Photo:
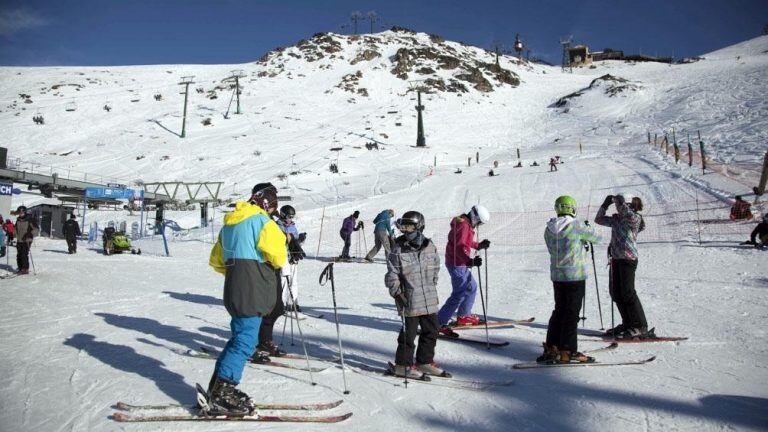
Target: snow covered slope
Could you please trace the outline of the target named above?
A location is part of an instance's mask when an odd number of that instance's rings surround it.
[[[499,66],[520,78],[519,84],[500,82],[491,70],[477,67],[493,90],[457,79],[472,62],[494,63],[491,53],[403,31],[377,34],[378,42],[333,35],[340,51],[291,47],[249,65],[100,68],[2,68],[0,123],[12,157],[67,169],[147,181],[168,179],[225,181],[227,195],[243,196],[256,181],[273,180],[294,199],[300,228],[308,232],[308,258],[301,263],[298,278],[302,307],[326,316],[301,322],[311,355],[333,355],[337,348],[330,287],[317,285],[319,271],[342,249],[337,234],[342,218],[358,208],[367,224],[380,209],[421,210],[427,217],[426,232],[443,251],[450,218],[478,201],[491,208],[492,220],[479,234],[493,240],[487,256],[489,313],[492,318],[536,318],[534,325],[492,330],[491,336],[511,343],[496,349],[439,341],[436,359],[459,379],[512,384],[476,390],[410,384],[347,370],[350,395],[342,395],[342,370],[333,366],[313,376],[319,385],[310,386],[306,372],[247,367],[241,388],[263,402],[314,402],[342,398],[346,401],[332,412],[355,412],[345,423],[305,429],[350,430],[525,430],[764,430],[768,421],[768,379],[766,337],[765,252],[738,246],[755,224],[727,222],[727,197],[748,191],[758,175],[746,169],[737,176],[702,171],[675,162],[646,144],[646,133],[700,131],[716,161],[754,168],[765,150],[767,36],[707,55],[696,63],[682,65],[605,63],[568,73],[503,57]],[[40,238],[32,249],[37,275],[0,280],[1,390],[0,430],[99,430],[184,431],[262,429],[241,424],[118,424],[108,418],[117,399],[130,403],[194,402],[193,385],[209,380],[213,362],[181,356],[176,351],[223,346],[229,336],[228,317],[221,302],[222,278],[206,266],[211,245],[209,234],[200,232],[171,244],[172,256],[101,256],[97,244],[81,243],[78,255],[66,255],[64,243]],[[637,290],[657,334],[690,336],[681,343],[631,345],[597,355],[602,362],[658,356],[647,366],[518,371],[509,366],[538,356],[553,302],[543,230],[556,196],[569,193],[579,201],[579,217],[592,218],[606,194],[623,191],[644,197],[647,228],[640,236]],[[394,358],[399,320],[382,281],[385,270],[381,256],[375,264],[337,264],[335,284],[346,360],[353,366],[381,366]],[[415,149],[414,98],[399,73],[443,80],[446,88],[424,96],[428,149]],[[407,70],[392,71],[414,43],[462,59],[466,65],[444,70],[428,51]],[[221,81],[233,69],[244,69],[242,114],[223,119],[231,93]],[[638,87],[609,96],[603,83],[569,100],[568,110],[551,107],[558,99],[581,90],[608,73]],[[605,327],[611,322],[604,240],[595,257]],[[179,138],[181,100],[177,83],[182,75],[194,75],[186,139]],[[592,276],[588,281],[586,330],[601,328]],[[302,352],[298,341],[291,347],[289,323],[284,339],[280,320],[274,335],[290,352]],[[438,288],[441,301],[450,294],[450,278],[441,270]],[[372,242],[370,227],[367,240],[353,238],[353,254],[361,255]],[[555,154],[564,159],[557,172],[549,172],[546,162]],[[586,350],[603,346],[584,335],[579,347]],[[447,91],[452,78],[466,86],[467,92]],[[30,119],[39,109],[47,124],[38,127]],[[338,157],[340,174],[330,174],[327,165]],[[296,430],[296,425],[275,424],[271,430]],[[15,269],[13,249],[3,271]],[[312,45],[334,45],[319,34]],[[132,219],[115,212],[93,217]],[[336,86],[348,75],[351,92]],[[379,57],[363,53],[375,44]],[[360,53],[372,59],[350,64]],[[521,147],[522,168],[513,168]],[[25,104],[17,94],[28,94],[33,102]],[[497,177],[486,175],[495,160]],[[431,67],[435,73],[417,74],[422,67]],[[380,150],[365,148],[375,138]],[[76,111],[65,111],[74,99]]]

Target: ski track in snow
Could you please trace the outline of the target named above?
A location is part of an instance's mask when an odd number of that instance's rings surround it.
[[[334,366],[313,375],[318,386],[310,386],[307,372],[246,366],[241,388],[261,402],[309,402],[345,399],[333,413],[354,412],[344,423],[304,427],[310,430],[505,430],[546,431],[765,430],[768,424],[768,369],[765,365],[768,310],[765,252],[734,246],[753,225],[736,225],[732,234],[695,242],[679,238],[671,214],[698,197],[728,203],[733,194],[744,193],[767,148],[768,37],[761,37],[705,55],[706,59],[689,65],[604,63],[568,74],[547,66],[522,67],[505,57],[502,64],[520,75],[521,85],[486,94],[424,94],[427,149],[415,149],[415,113],[405,84],[379,65],[396,52],[395,44],[382,48],[382,58],[354,66],[326,59],[313,64],[288,60],[281,75],[245,83],[244,114],[221,118],[229,97],[210,100],[194,95],[186,138],[180,141],[176,74],[195,74],[207,90],[233,66],[150,66],[114,68],[1,68],[0,114],[11,156],[56,166],[61,174],[68,169],[132,180],[222,180],[225,197],[244,197],[255,182],[272,179],[298,210],[297,225],[310,236],[298,277],[302,307],[326,316],[301,322],[311,356],[332,356],[338,351],[330,289],[315,282],[328,259],[342,250],[337,228],[353,210],[359,209],[372,247],[372,219],[384,208],[421,210],[427,218],[425,233],[442,249],[450,218],[481,202],[495,217],[479,234],[492,240],[488,255],[489,318],[537,318],[530,326],[490,329],[491,337],[511,342],[503,348],[438,341],[436,360],[459,379],[514,382],[477,391],[411,383],[406,390],[398,380],[346,371],[351,395],[342,395],[342,370]],[[0,336],[3,340],[0,430],[28,431],[242,431],[243,424],[211,423],[118,424],[108,418],[116,401],[139,403],[194,402],[194,383],[207,384],[214,362],[174,353],[205,346],[221,350],[229,336],[229,320],[221,300],[222,278],[206,266],[213,236],[208,228],[172,237],[170,258],[162,258],[158,239],[144,241],[145,255],[101,256],[98,244],[81,243],[77,255],[67,255],[65,242],[40,238],[32,248],[37,274],[0,281]],[[650,230],[672,238],[641,243],[636,285],[650,323],[660,335],[689,336],[686,342],[624,345],[596,356],[606,362],[657,356],[654,362],[641,366],[514,371],[509,366],[539,356],[553,302],[543,230],[554,199],[563,193],[576,197],[585,218],[592,219],[605,195],[623,191],[638,194],[644,198]],[[400,322],[383,282],[385,267],[380,254],[375,264],[337,263],[335,267],[337,302],[346,362],[380,366],[393,359]],[[731,178],[678,163],[647,143],[647,131],[660,134],[674,127],[684,148],[683,132],[701,131],[713,161],[732,164],[743,173]],[[567,114],[547,105],[607,73],[629,79],[643,88],[610,98],[596,91],[572,100]],[[610,232],[598,226],[605,239],[595,252],[604,324],[611,325],[605,248]],[[61,97],[36,92],[40,86],[79,80],[78,72],[107,81]],[[334,88],[342,76],[360,69],[369,99]],[[587,329],[600,328],[591,269],[587,285]],[[88,221],[137,220],[126,212],[88,211]],[[18,117],[7,106],[25,91],[36,101]],[[169,211],[167,217],[195,227],[197,214]],[[442,301],[450,294],[450,277],[441,269],[438,291]],[[28,118],[41,106],[47,125],[38,128]],[[329,148],[339,146],[339,174],[330,174],[327,165],[337,157]],[[555,154],[563,157],[558,172],[549,173],[548,159]],[[290,323],[283,344],[290,352],[302,353],[300,342],[290,345]],[[65,113],[62,105],[74,97],[79,101],[76,113]],[[360,46],[351,42],[339,54],[352,59]],[[269,424],[256,429],[295,430],[297,425]],[[581,349],[599,348],[604,342],[582,340]],[[252,74],[274,66],[239,65]],[[26,192],[18,198],[28,205],[41,200]],[[284,323],[277,321],[274,339],[280,343]],[[381,149],[366,151],[364,144],[374,138]],[[10,249],[9,265],[2,270],[14,270],[15,249]],[[114,107],[110,114],[100,109],[107,97]],[[324,211],[323,239],[318,243],[320,216]],[[519,147],[523,168],[513,168]],[[302,171],[281,182],[278,174]],[[215,210],[216,231],[221,225],[221,210]],[[164,93],[163,102],[151,100],[154,92]],[[204,117],[212,117],[212,127],[199,124]],[[496,160],[495,177],[486,175]],[[331,62],[334,69],[316,69]],[[488,62],[491,54],[477,51]]]

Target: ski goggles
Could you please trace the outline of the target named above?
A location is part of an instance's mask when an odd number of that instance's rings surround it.
[[[417,230],[417,224],[412,221],[408,220],[398,219],[396,222],[396,226],[400,231],[404,233],[408,233],[413,232]]]

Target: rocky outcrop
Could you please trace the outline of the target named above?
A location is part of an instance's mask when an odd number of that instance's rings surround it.
[[[365,49],[356,56],[349,64],[354,65],[362,61],[370,61],[378,57],[382,57],[380,53],[374,50],[370,49]]]

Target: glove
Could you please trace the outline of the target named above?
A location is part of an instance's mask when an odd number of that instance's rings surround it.
[[[397,305],[400,309],[404,309],[408,307],[408,301],[405,295],[401,291],[395,298],[396,303]]]
[[[490,240],[486,239],[485,239],[481,241],[478,246],[478,250],[482,250],[487,249],[490,245],[491,244]]]
[[[608,195],[605,199],[601,207],[606,208],[608,208],[613,202],[613,195]]]
[[[357,229],[364,228],[364,224],[363,221],[359,221],[357,225]]]
[[[298,237],[298,241],[299,243],[303,243],[306,239],[307,235],[306,233],[300,233]]]
[[[590,250],[590,246],[589,243],[584,243],[584,247],[586,251],[589,251]]]
[[[482,266],[482,258],[479,256],[475,256],[474,258],[470,259],[469,266],[470,267],[478,267]]]

